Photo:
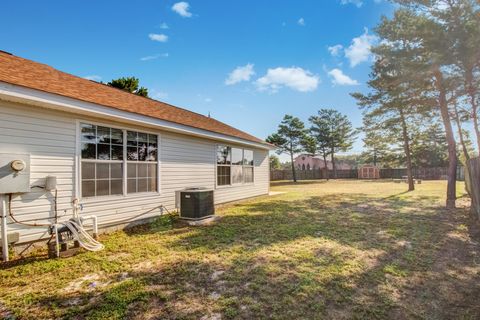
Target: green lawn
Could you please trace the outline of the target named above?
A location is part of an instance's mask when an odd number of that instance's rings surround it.
[[[217,210],[222,219],[213,225],[201,227],[185,227],[165,217],[150,226],[101,236],[106,249],[98,253],[84,252],[74,257],[48,261],[39,251],[34,257],[0,269],[0,318],[14,315],[18,318],[137,319],[252,319],[263,318],[286,319],[366,319],[377,318],[400,319],[476,319],[480,318],[480,228],[469,216],[466,207],[451,211],[443,210],[446,182],[423,182],[414,192],[406,193],[406,185],[392,182],[340,181],[323,182],[275,183],[271,190],[286,193],[257,198],[224,206]],[[467,199],[459,199],[459,206],[468,205]]]

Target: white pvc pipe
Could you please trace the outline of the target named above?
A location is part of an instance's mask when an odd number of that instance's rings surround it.
[[[92,220],[93,228],[93,238],[96,239],[98,235],[98,229],[97,216],[93,215],[88,215],[80,218],[82,223],[82,225],[85,220]]]
[[[4,262],[9,261],[8,242],[7,221],[7,208],[6,204],[5,195],[0,195],[1,215],[2,221],[1,225],[2,251],[2,258]]]
[[[58,228],[58,224],[54,224],[53,227],[54,227],[55,235],[55,241],[56,257],[59,258],[60,256],[60,250],[59,239]]]

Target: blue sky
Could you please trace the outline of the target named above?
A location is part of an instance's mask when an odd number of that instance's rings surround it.
[[[382,15],[390,15],[393,9],[386,0],[325,0],[286,1],[248,0],[210,1],[190,0],[185,2],[173,1],[26,1],[4,1],[0,15],[0,49],[22,57],[45,63],[66,72],[107,82],[121,76],[137,76],[153,98],[205,114],[210,113],[215,118],[262,138],[275,131],[284,114],[293,114],[305,121],[320,108],[334,108],[348,115],[356,127],[361,124],[361,114],[349,93],[355,91],[365,91],[371,60],[368,48],[375,40],[372,30]],[[362,142],[358,141],[351,152],[361,152]]]

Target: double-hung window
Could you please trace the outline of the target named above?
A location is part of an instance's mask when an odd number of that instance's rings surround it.
[[[157,191],[157,152],[158,144],[156,135],[130,131],[127,131],[127,193]]]
[[[219,186],[243,184],[244,183],[254,183],[254,175],[253,152],[252,150],[245,149],[226,146],[217,146],[217,185]]]
[[[222,146],[218,146],[217,149],[217,185],[221,186],[226,185],[231,185],[231,151],[230,147]]]
[[[253,183],[254,181],[254,165],[253,152],[254,151],[245,149],[244,151],[243,164],[244,179],[244,183]]]
[[[123,195],[129,193],[157,191],[158,141],[157,135],[130,131],[85,123],[80,123],[81,163],[81,197],[95,197],[113,195]]]

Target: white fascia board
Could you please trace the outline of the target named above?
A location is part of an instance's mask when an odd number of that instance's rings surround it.
[[[8,101],[33,105],[56,110],[108,119],[128,123],[134,123],[138,125],[158,128],[167,131],[205,138],[214,140],[240,144],[268,150],[273,150],[271,146],[242,139],[222,134],[159,119],[129,112],[88,102],[83,101],[37,90],[15,85],[0,81],[0,100]]]

